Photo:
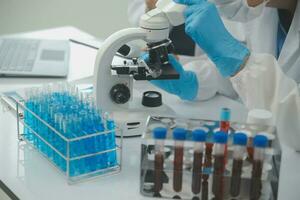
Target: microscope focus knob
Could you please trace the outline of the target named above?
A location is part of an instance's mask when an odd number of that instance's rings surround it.
[[[113,101],[114,102],[118,104],[124,104],[129,101],[130,97],[130,91],[128,87],[124,84],[116,84],[111,88],[110,93],[111,98]]]

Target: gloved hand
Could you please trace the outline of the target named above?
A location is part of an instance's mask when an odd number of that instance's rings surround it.
[[[187,5],[184,15],[186,19],[185,24],[185,30],[188,35],[205,51],[208,56],[215,64],[219,71],[224,77],[228,77],[236,74],[249,56],[250,52],[246,47],[232,36],[226,29],[218,13],[217,9],[215,5],[205,0],[173,0],[177,3]]]
[[[176,80],[154,80],[150,81],[151,83],[160,88],[172,94],[179,96],[181,99],[186,100],[193,100],[197,97],[198,91],[198,81],[197,77],[195,73],[191,71],[185,71],[182,66],[175,58],[173,55],[169,55],[169,61],[170,63],[179,74],[180,78]],[[146,54],[141,57],[145,60],[149,59],[148,58],[148,54]]]

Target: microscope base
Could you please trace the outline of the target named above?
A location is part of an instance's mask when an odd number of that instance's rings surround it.
[[[117,111],[112,113],[114,118],[122,131],[123,131],[123,137],[132,137],[141,136],[143,133],[145,129],[147,121],[148,116],[155,113],[156,115],[173,116],[175,115],[175,112],[169,107],[165,105],[159,106],[161,107],[147,109],[143,111],[135,111],[137,112],[130,111]]]

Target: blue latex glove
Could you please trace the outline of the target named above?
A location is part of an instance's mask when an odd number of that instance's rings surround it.
[[[181,78],[174,80],[154,80],[150,81],[151,83],[160,88],[172,94],[179,96],[181,99],[186,100],[193,100],[197,97],[198,91],[198,80],[195,73],[191,71],[185,71],[182,66],[175,58],[173,55],[169,55],[169,61],[170,63],[179,74]],[[146,54],[141,57],[145,60],[149,59],[148,58],[148,54]]]
[[[205,51],[208,56],[215,64],[219,71],[224,77],[228,77],[233,75],[237,73],[245,61],[248,56],[250,55],[250,51],[241,43],[232,36],[226,29],[218,13],[217,9],[215,5],[205,0],[173,0],[177,3],[183,4],[187,5],[184,15],[186,20],[185,23],[185,30],[188,35]]]

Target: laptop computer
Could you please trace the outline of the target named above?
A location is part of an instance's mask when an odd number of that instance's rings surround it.
[[[70,50],[68,41],[60,40],[53,40],[18,38],[0,38],[0,76],[19,76],[26,77],[24,76],[55,77],[64,77],[68,75],[69,58]]]

